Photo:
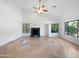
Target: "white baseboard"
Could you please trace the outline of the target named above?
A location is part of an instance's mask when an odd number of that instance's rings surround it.
[[[0,37],[0,46],[2,46],[12,41],[13,41],[22,36],[20,33],[19,35],[17,34],[14,35],[6,36],[7,37],[3,36],[5,37]]]

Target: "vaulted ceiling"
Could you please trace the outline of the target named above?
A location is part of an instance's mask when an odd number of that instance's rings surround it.
[[[44,16],[49,16],[47,15],[52,16],[50,15],[57,16],[62,16],[66,14],[79,8],[79,0],[42,0],[42,4],[46,5],[48,8],[48,12],[44,14],[47,14]],[[34,13],[32,12],[33,8],[34,7],[38,7],[38,0],[0,0],[1,1],[2,1],[8,4],[13,5],[20,9],[21,12],[28,15],[29,14]],[[56,8],[51,7],[53,6],[56,5]]]

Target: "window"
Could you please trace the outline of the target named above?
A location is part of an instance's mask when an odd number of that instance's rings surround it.
[[[53,33],[57,33],[59,30],[59,24],[51,24],[51,32]]]
[[[29,33],[30,31],[30,25],[28,24],[23,24],[23,33]]]
[[[78,39],[79,37],[79,19],[77,24],[78,30]]]
[[[78,23],[79,25],[79,20],[73,20],[75,21],[65,22],[65,34],[77,37],[79,37],[79,27]]]

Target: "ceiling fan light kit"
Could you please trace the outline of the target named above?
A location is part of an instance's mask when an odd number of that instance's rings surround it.
[[[44,5],[41,5],[41,0],[39,0],[39,7],[32,7],[34,8],[33,12],[36,13],[42,14],[43,13],[48,12],[48,8]]]

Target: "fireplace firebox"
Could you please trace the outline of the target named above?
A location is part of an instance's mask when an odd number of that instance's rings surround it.
[[[31,28],[31,37],[36,37],[34,36],[40,37],[40,28]]]

